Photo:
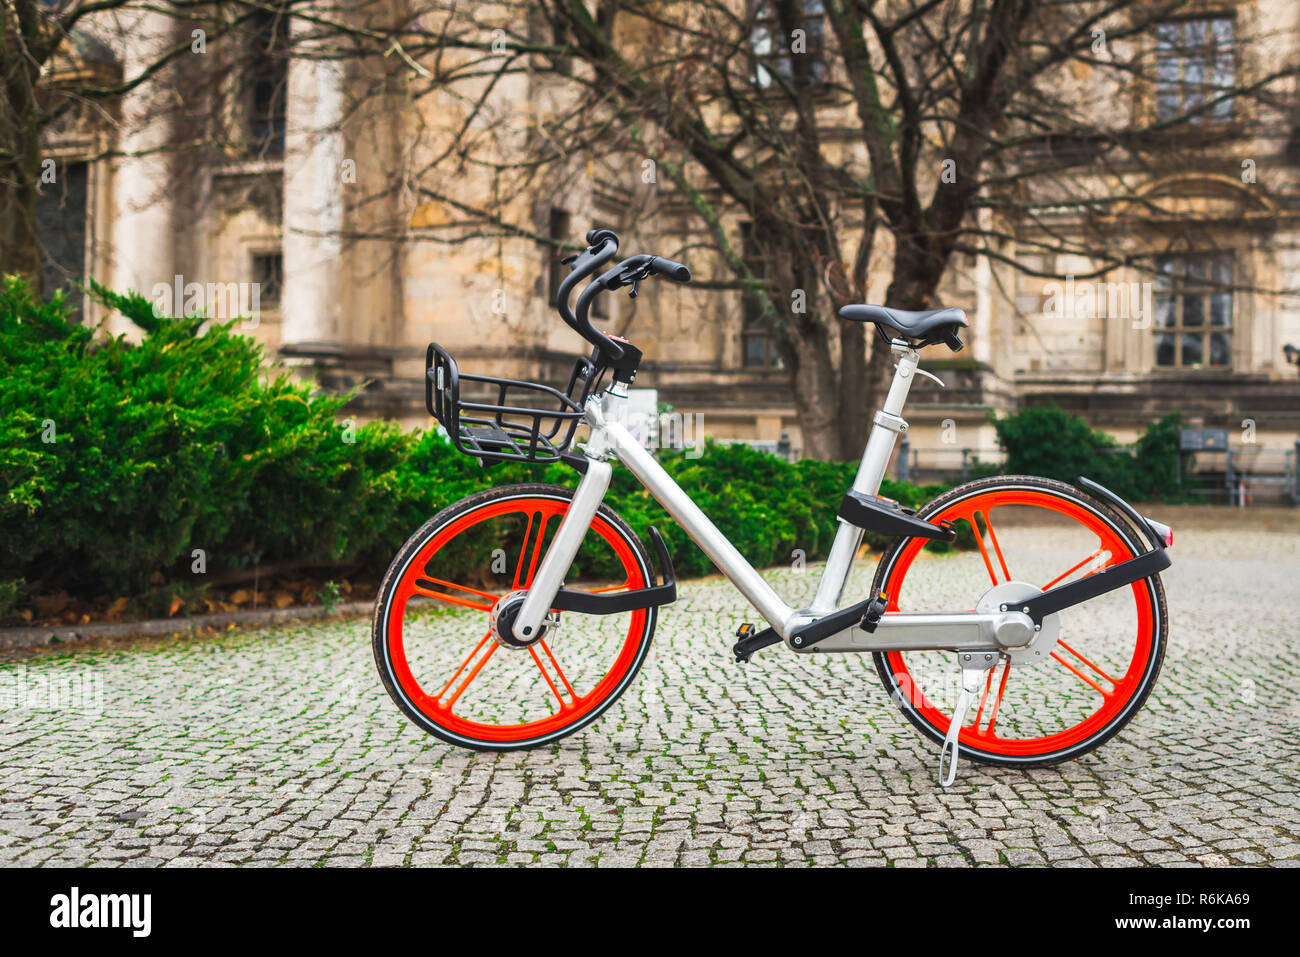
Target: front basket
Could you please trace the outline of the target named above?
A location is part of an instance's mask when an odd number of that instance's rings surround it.
[[[547,462],[559,461],[572,443],[577,428],[583,417],[583,405],[598,377],[598,369],[588,358],[577,359],[567,387],[563,392],[546,385],[519,380],[460,373],[454,359],[440,345],[430,344],[427,351],[425,392],[428,411],[441,424],[458,450],[483,460]],[[475,401],[461,396],[462,387],[478,397]]]

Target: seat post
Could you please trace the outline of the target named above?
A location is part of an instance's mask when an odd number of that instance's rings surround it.
[[[919,354],[905,340],[891,340],[891,351],[899,360],[883,408],[878,411],[856,476],[852,486],[853,490],[873,496],[877,495],[899,434],[907,429],[907,424],[901,415],[919,359]],[[863,536],[863,530],[841,518],[811,610],[816,615],[824,615],[839,608],[845,586]]]
[[[912,384],[919,361],[919,354],[906,340],[891,340],[891,353],[899,358],[883,407],[876,413],[872,430],[853,486],[854,490],[872,495],[877,495],[898,436],[907,430],[908,424],[902,417],[902,412]]]

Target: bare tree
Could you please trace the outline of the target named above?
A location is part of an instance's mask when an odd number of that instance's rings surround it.
[[[533,235],[518,199],[564,177],[579,158],[626,170],[640,157],[652,159],[676,191],[675,219],[659,225],[707,234],[724,273],[703,279],[708,286],[743,289],[754,298],[780,352],[810,456],[845,459],[858,454],[869,426],[865,418],[888,374],[888,349],[870,349],[863,325],[838,321],[835,306],[867,299],[901,309],[930,308],[956,251],[1018,265],[1006,246],[1033,228],[1032,249],[1085,255],[1100,274],[1120,266],[1150,267],[1149,258],[1114,247],[1099,215],[1122,201],[1142,202],[1138,188],[1155,170],[1223,164],[1219,151],[1243,131],[1227,120],[1249,114],[1256,125],[1284,117],[1279,81],[1296,74],[1296,64],[1267,61],[1260,37],[1203,37],[1201,46],[1166,42],[1163,24],[1184,21],[1194,10],[1183,0],[990,0],[978,3],[947,0],[731,0],[671,5],[625,0],[542,0],[467,8],[449,3],[429,38],[414,30],[405,48],[425,66],[415,93],[456,90],[468,113],[463,135],[414,173],[422,194],[459,211],[461,234]],[[568,94],[515,138],[488,135],[494,92],[518,74]],[[490,171],[498,187],[485,202],[442,185],[465,168]],[[1038,211],[1063,202],[1078,213],[1067,230]],[[1180,54],[1201,72],[1170,77],[1168,67]],[[890,278],[882,291],[866,288],[880,262]],[[740,221],[752,223],[747,243],[737,242]]]
[[[889,350],[873,348],[865,327],[836,319],[836,306],[866,300],[908,310],[932,306],[958,252],[1025,269],[1014,248],[1075,254],[1092,262],[1097,276],[1121,266],[1152,268],[1150,252],[1116,245],[1106,217],[1123,202],[1137,209],[1153,201],[1142,189],[1160,170],[1232,168],[1232,148],[1248,127],[1264,137],[1293,121],[1282,87],[1297,65],[1268,59],[1267,36],[1169,30],[1169,24],[1202,23],[1187,0],[714,0],[680,4],[627,0],[537,0],[316,3],[305,0],[240,0],[219,4],[180,1],[148,5],[226,32],[251,17],[292,16],[308,29],[294,32],[292,56],[349,63],[351,82],[344,122],[403,103],[402,147],[388,171],[348,200],[375,213],[347,219],[347,240],[456,243],[487,237],[553,241],[536,217],[539,201],[584,178],[622,207],[625,222],[708,245],[698,285],[742,291],[776,343],[810,456],[837,460],[857,455],[888,371]],[[74,0],[48,14],[38,2],[6,3],[0,63],[7,87],[0,108],[0,268],[37,274],[33,215],[42,128],[73,103],[108,100],[164,72],[188,38],[118,81],[55,89],[42,80],[42,69],[85,16],[133,6],[128,0]],[[178,85],[179,97],[199,119],[185,128],[194,149],[225,149],[218,125],[203,125],[207,99]],[[413,229],[400,213],[416,200],[434,201],[447,213]],[[626,174],[651,160],[665,189],[641,189]]]

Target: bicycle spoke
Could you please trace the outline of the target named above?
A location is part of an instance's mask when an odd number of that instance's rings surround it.
[[[498,646],[491,638],[490,630],[474,648],[439,693],[435,696],[435,700],[441,700],[455,682],[477,658],[477,662],[472,667],[467,675],[450,699],[443,703],[443,707],[450,710],[492,655]],[[487,645],[487,652],[480,656],[479,652]]]
[[[1075,650],[1064,641],[1058,638],[1058,644],[1072,655],[1113,686],[1117,686],[1118,682],[1108,674],[1091,661]]]
[[[1051,652],[1051,657],[1086,684],[1098,692],[1106,700],[1111,699],[1115,693],[1106,691],[1095,682],[1068,662],[1055,652]]]
[[[562,710],[573,706],[578,697],[548,646],[543,640],[536,643],[541,646],[569,696],[569,701],[562,695],[547,669],[546,665],[536,651],[534,646],[529,647],[529,651],[551,690],[555,695]]]
[[[466,586],[431,578],[421,578],[412,584],[412,588],[415,593],[433,599],[482,611],[490,611],[499,596],[494,595],[488,592]],[[487,599],[487,603],[474,601],[423,587],[426,583],[466,592]]]
[[[980,703],[971,726],[978,732],[979,723],[991,689],[994,668],[989,668],[987,675],[984,690],[981,696]]]
[[[992,584],[997,585],[999,581],[990,558],[984,541],[984,537],[979,528],[979,524],[976,518],[980,513],[971,510],[968,519],[975,534],[975,538],[991,580]],[[987,515],[984,515],[986,528],[992,528],[987,523]]]
[[[985,687],[975,719],[971,726],[973,733],[980,737],[994,737],[994,729],[1001,703],[1004,697],[1011,668],[1009,662],[1003,662],[1001,666],[1003,669],[1002,674],[989,716],[987,725],[982,732],[979,725],[991,691],[993,677],[996,667],[989,669]]]
[[[529,587],[544,551],[543,545],[546,539],[546,531],[554,515],[540,511],[528,512],[528,519],[521,545],[512,588],[518,589]]]
[[[513,588],[518,589],[528,587],[538,560],[540,540],[544,533],[546,521],[544,516],[539,512],[529,513],[513,581]],[[525,577],[525,564],[528,558],[530,542],[533,542],[533,556]],[[532,540],[534,524],[538,526],[536,541]]]
[[[1011,669],[1010,661],[1004,663],[1003,668],[1003,672],[998,691],[985,733],[989,737],[994,737],[994,729],[1001,703],[1004,697],[1007,684]]]
[[[1088,572],[1088,576],[1102,570],[1109,562],[1110,554],[1106,547],[1102,546],[1062,574],[1043,586],[1044,591],[1053,587],[1089,563],[1094,562],[1104,554],[1108,559],[1096,568]]]
[[[992,544],[998,558],[1001,569],[1006,581],[1010,581],[1011,577],[991,520],[991,510],[984,513],[985,524]]]

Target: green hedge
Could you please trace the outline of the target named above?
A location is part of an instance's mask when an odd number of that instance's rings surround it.
[[[344,418],[347,398],[320,394],[267,364],[261,345],[224,324],[155,316],[148,301],[92,286],[92,295],[146,330],[141,342],[95,339],[94,330],[70,323],[62,296],[43,303],[16,277],[0,283],[0,351],[6,362],[0,392],[0,615],[20,599],[23,586],[46,593],[63,590],[77,597],[146,595],[146,611],[165,609],[172,594],[197,588],[195,549],[202,549],[207,573],[274,561],[361,564],[376,577],[408,535],[440,508],[480,488],[520,481],[576,482],[576,473],[566,466],[502,465],[487,469],[453,450],[436,432],[406,433],[387,423],[356,424]],[[667,451],[661,461],[753,564],[789,564],[797,548],[809,562],[825,556],[835,530],[835,512],[856,464],[807,461],[791,464],[744,446],[709,446],[698,459]],[[608,502],[641,534],[650,523],[661,528],[682,576],[710,573],[713,566],[624,469],[617,469]],[[940,490],[886,482],[883,493],[916,506]]]
[[[1054,406],[1029,409],[992,421],[1007,458],[1001,468],[1004,473],[1039,475],[1074,483],[1079,476],[1087,476],[1129,501],[1182,501],[1188,496],[1179,482],[1178,434],[1182,421],[1176,412],[1151,424],[1133,447],[1123,447],[1111,435],[1090,428],[1084,420]]]
[[[350,430],[338,420],[345,398],[314,395],[282,373],[267,373],[260,345],[223,324],[198,335],[201,320],[154,318],[150,305],[140,297],[120,297],[96,287],[97,297],[128,315],[148,332],[137,346],[119,338],[96,342],[91,329],[68,323],[64,299],[40,303],[20,280],[8,276],[0,289],[0,338],[7,367],[0,381],[0,406],[6,410],[0,434],[0,581],[23,577],[30,584],[83,596],[140,594],[160,572],[166,578],[188,577],[196,548],[205,551],[209,570],[277,559],[340,560],[378,546],[401,509],[395,472],[415,442],[390,424],[370,424]]]
[[[857,470],[857,463],[828,463],[812,460],[791,463],[744,445],[719,445],[710,441],[696,458],[679,451],[661,450],[658,461],[753,565],[761,567],[791,563],[798,557],[811,562],[825,558],[837,528],[836,511]],[[408,532],[429,516],[421,509],[429,496],[439,495],[439,501],[450,502],[486,486],[516,482],[542,481],[571,486],[576,483],[576,472],[565,464],[543,468],[510,464],[493,466],[485,472],[471,460],[457,454],[435,433],[426,433],[399,471],[399,486],[410,491],[423,487],[426,493],[408,498],[410,521],[402,525]],[[698,576],[716,571],[712,563],[626,469],[615,469],[607,502],[644,538],[650,524],[661,530],[680,576]],[[880,492],[910,506],[918,506],[944,490],[945,486],[918,486],[886,480]],[[868,532],[866,540],[873,548],[883,548],[891,539]],[[958,542],[973,548],[973,539]]]

